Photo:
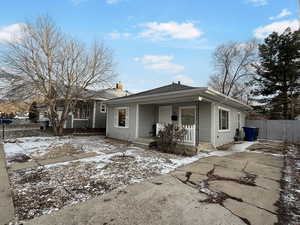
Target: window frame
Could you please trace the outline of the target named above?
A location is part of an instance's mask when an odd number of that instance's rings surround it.
[[[101,103],[100,106],[100,113],[107,113],[107,107],[105,103]],[[104,105],[104,111],[102,110],[103,108],[102,108]]]
[[[114,109],[114,126],[116,128],[129,128],[129,107],[118,107]],[[125,126],[119,126],[119,111],[121,110],[125,110]],[[115,116],[117,119],[117,121],[115,121]],[[128,115],[128,118],[126,118],[126,115]],[[117,115],[115,115],[116,112]],[[127,125],[126,123],[127,120]]]
[[[222,107],[218,107],[218,119],[219,117],[218,130],[220,132],[230,132],[230,109],[224,108]],[[221,130],[220,127],[220,123],[222,123],[222,122],[222,115],[220,120],[220,117],[220,110],[221,112],[224,111],[228,113],[228,118],[227,116],[228,120],[228,128],[226,129],[222,129],[222,124],[221,125]]]

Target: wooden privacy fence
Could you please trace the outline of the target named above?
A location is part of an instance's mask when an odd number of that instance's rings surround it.
[[[281,140],[293,142],[300,142],[300,120],[246,120],[246,126],[253,127],[258,127],[259,129],[259,133],[258,138],[263,139],[277,140]]]

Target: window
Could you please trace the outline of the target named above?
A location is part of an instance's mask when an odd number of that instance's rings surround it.
[[[102,113],[106,113],[106,104],[102,103],[101,102],[100,109],[101,114]]]
[[[89,119],[90,115],[90,111],[91,107],[89,103],[85,102],[78,102],[76,106],[74,112],[74,119]]]
[[[114,119],[115,127],[124,128],[128,128],[128,121],[129,117],[128,112],[128,107],[119,107],[121,108],[116,108],[114,114],[115,118]]]
[[[222,131],[229,131],[229,110],[221,108],[219,108],[219,130]]]

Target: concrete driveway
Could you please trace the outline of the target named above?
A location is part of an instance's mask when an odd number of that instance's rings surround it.
[[[261,153],[244,152],[222,157],[215,156],[202,159],[194,163],[179,168],[169,174],[159,176],[142,183],[130,185],[126,188],[115,190],[105,195],[71,207],[66,208],[48,215],[42,216],[26,222],[25,224],[62,225],[129,225],[156,225],[160,224],[169,225],[238,225],[247,224],[257,225],[261,224],[266,225],[277,223],[277,208],[275,204],[279,200],[281,171],[284,158]],[[190,175],[188,180],[186,175]]]

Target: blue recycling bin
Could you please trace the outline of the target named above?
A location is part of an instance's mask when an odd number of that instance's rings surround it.
[[[4,119],[0,119],[0,124],[8,124],[12,123],[12,119],[8,118],[2,118]]]
[[[243,127],[245,135],[245,140],[248,141],[253,141],[257,140],[258,132],[258,128],[254,127]]]

